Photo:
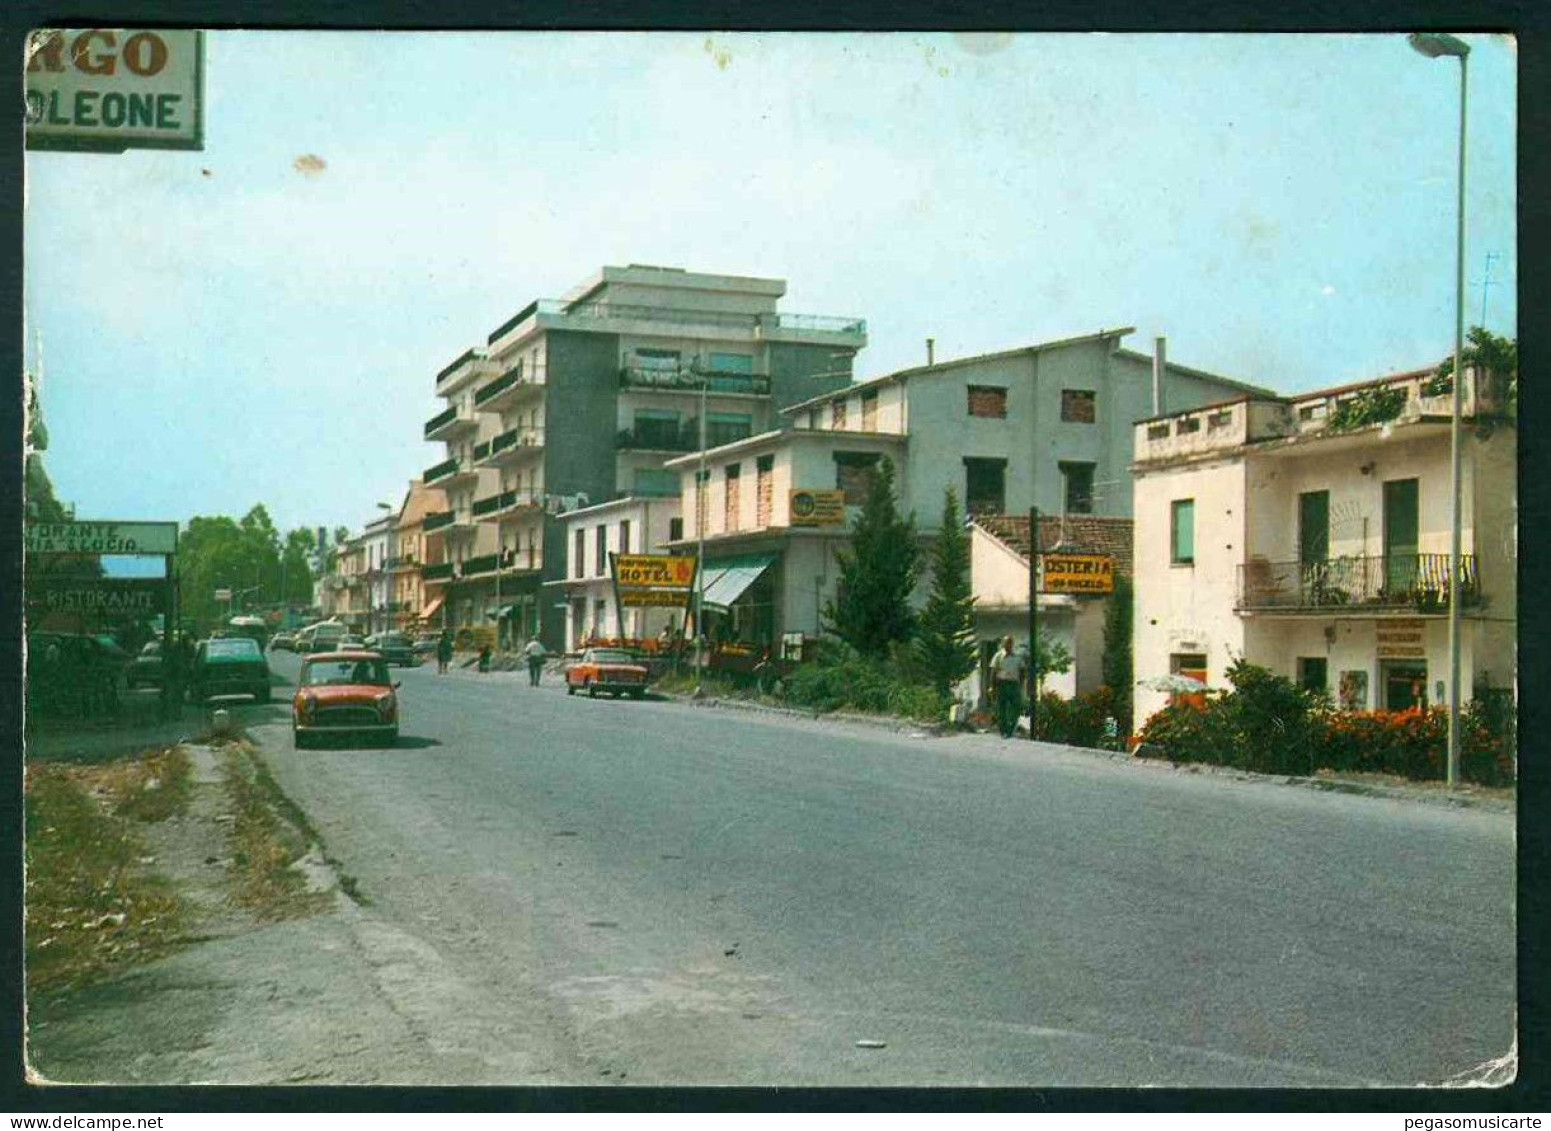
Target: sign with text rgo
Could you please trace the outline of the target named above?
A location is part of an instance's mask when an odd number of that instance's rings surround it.
[[[26,149],[33,150],[67,150],[116,153],[133,148],[203,150],[203,34],[195,30],[90,28],[86,29],[39,29],[29,36],[25,76]]]
[[[1111,555],[1054,553],[1041,554],[1044,580],[1042,591],[1048,593],[1089,594],[1107,595],[1113,592],[1115,559]]]
[[[694,587],[697,558],[681,555],[649,555],[625,554],[612,556],[614,579],[620,605],[626,607],[687,607]]]

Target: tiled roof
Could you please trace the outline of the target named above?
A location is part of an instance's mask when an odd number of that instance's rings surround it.
[[[1130,579],[1133,575],[1133,522],[1129,519],[1099,517],[1083,515],[1040,515],[1040,552],[1059,550],[1113,555],[1117,573]],[[1029,557],[1029,519],[1027,515],[981,515],[974,520],[980,527],[1006,545],[1026,561]]]

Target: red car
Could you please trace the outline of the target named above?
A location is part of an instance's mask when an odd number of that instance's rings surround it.
[[[601,691],[618,697],[627,694],[637,699],[644,697],[649,669],[635,661],[631,653],[618,649],[590,648],[585,650],[580,660],[568,667],[565,673],[568,695],[583,690],[594,699]]]
[[[396,690],[400,685],[391,681],[384,658],[376,652],[354,651],[310,654],[304,661],[293,701],[293,737],[298,750],[310,744],[314,737],[329,735],[362,735],[377,739],[382,745],[394,745],[400,732]]]

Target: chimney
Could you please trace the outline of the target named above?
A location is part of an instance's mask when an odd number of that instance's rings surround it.
[[[927,359],[927,365],[930,366],[934,364],[934,349],[935,339],[930,337],[926,339]]]
[[[1164,397],[1164,386],[1166,370],[1166,337],[1155,337],[1155,352],[1153,362],[1153,399],[1152,414],[1157,417],[1165,413]]]

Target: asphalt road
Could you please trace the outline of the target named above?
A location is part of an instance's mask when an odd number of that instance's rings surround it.
[[[1318,793],[1267,782],[1188,774],[988,736],[941,739],[677,703],[568,699],[552,674],[536,692],[516,673],[437,676],[433,666],[403,672],[404,732],[397,748],[296,750],[278,709],[252,730],[284,791],[307,813],[337,863],[368,900],[352,930],[371,959],[376,990],[416,1037],[405,1077],[500,1083],[804,1085],[1412,1085],[1468,1076],[1514,1048],[1513,820],[1499,813]],[[280,655],[275,670],[293,679],[298,659]]]

